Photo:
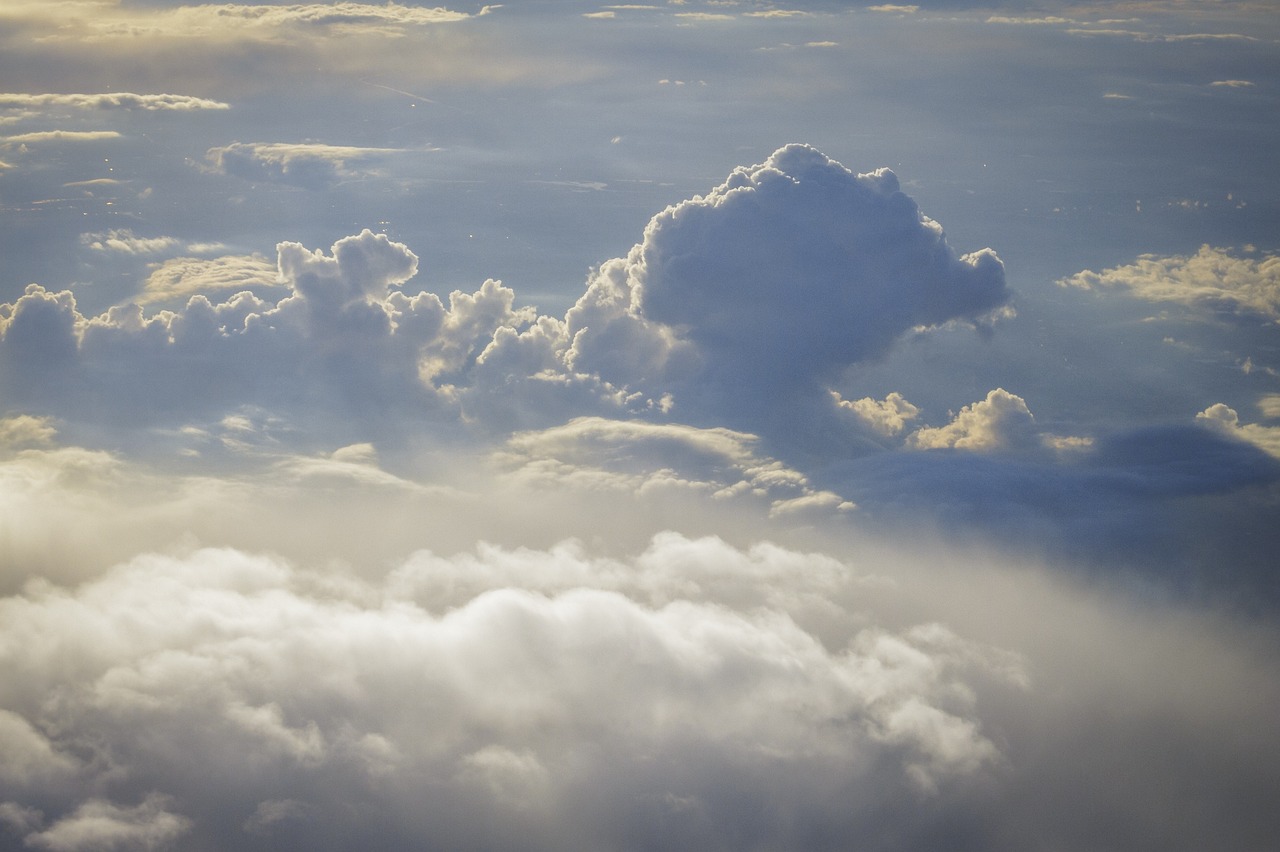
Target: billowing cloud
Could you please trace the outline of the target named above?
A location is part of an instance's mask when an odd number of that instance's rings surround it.
[[[1040,438],[1031,413],[1021,397],[999,388],[990,392],[984,400],[963,407],[951,422],[945,426],[919,429],[910,436],[909,444],[918,449],[951,448],[978,451],[1030,449],[1039,446]]]
[[[1268,426],[1250,423],[1241,423],[1237,412],[1225,404],[1217,403],[1196,415],[1198,420],[1225,434],[1238,438],[1256,446],[1273,456],[1280,458],[1280,426]]]
[[[1280,259],[1273,255],[1238,256],[1227,250],[1203,245],[1195,255],[1163,257],[1145,254],[1131,264],[1097,272],[1086,270],[1061,280],[1058,284],[1090,290],[1114,288],[1148,301],[1167,302],[1254,316],[1273,321],[1280,320]]]
[[[143,847],[332,848],[375,825],[384,849],[471,847],[472,841],[534,849],[643,848],[703,849],[739,835],[804,848],[815,834],[899,849],[930,849],[942,835],[984,848],[1014,849],[1154,832],[1173,849],[1194,848],[1233,810],[1224,779],[1263,791],[1275,752],[1264,732],[1279,686],[1262,638],[1206,617],[1128,607],[1026,566],[949,554],[942,573],[933,554],[857,540],[815,551],[772,544],[757,528],[751,546],[661,531],[633,551],[567,539],[545,548],[476,544],[458,551],[416,550],[385,566],[314,564],[227,547],[187,547],[137,554],[73,583],[35,582],[0,597],[0,733],[9,759],[0,773],[0,819],[9,838],[35,848]],[[370,487],[421,500],[395,483],[324,474],[330,500],[359,509]],[[1266,834],[1275,820],[1263,809],[1241,814],[1227,834],[1243,845]],[[1209,696],[1174,675],[1190,664],[1213,677]],[[375,461],[367,447],[350,447],[329,461],[364,468]],[[1156,746],[1202,755],[1194,762],[1149,763]],[[1080,786],[1072,811],[1090,820],[1059,818],[1060,790]],[[1116,766],[1128,766],[1127,782],[1089,786]],[[686,435],[696,441],[742,446],[732,435]],[[1098,822],[1123,800],[1119,826]],[[237,489],[218,498],[224,509],[245,499]],[[613,490],[606,498],[619,511],[630,499]],[[1181,815],[1174,827],[1162,822],[1170,806]],[[437,512],[456,497],[436,492]],[[285,498],[278,485],[259,499]]]

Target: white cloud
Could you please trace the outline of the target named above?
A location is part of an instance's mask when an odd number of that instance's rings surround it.
[[[135,808],[87,797],[69,783],[44,797],[52,824],[25,841],[43,849],[80,849],[89,841],[157,846],[188,834],[197,839],[241,827],[280,838],[302,827],[349,831],[351,818],[387,820],[402,837],[476,832],[486,821],[516,832],[531,809],[540,824],[575,817],[590,845],[617,843],[646,798],[673,789],[702,803],[716,833],[727,828],[720,795],[793,807],[822,785],[837,784],[875,802],[916,784],[939,792],[997,765],[999,753],[982,731],[971,689],[1008,664],[1005,655],[944,631],[854,630],[847,645],[831,649],[776,608],[741,611],[686,599],[691,583],[704,583],[703,592],[787,603],[768,588],[784,569],[840,581],[827,561],[767,547],[743,554],[718,542],[666,537],[643,556],[667,577],[649,576],[638,563],[600,561],[563,548],[545,553],[480,552],[481,565],[420,557],[406,564],[390,586],[338,585],[277,560],[226,550],[203,550],[184,557],[141,556],[74,590],[50,588],[0,600],[5,634],[31,637],[22,652],[0,654],[9,696],[43,726],[48,720],[37,699],[42,690],[60,690],[58,747],[93,729],[118,769],[85,767],[88,777],[118,771],[129,789],[154,790]],[[430,593],[442,571],[501,580],[503,560],[524,561],[530,583],[576,559],[580,585],[546,595],[481,583],[479,593],[446,610]],[[612,575],[646,587],[674,599],[659,605],[591,585]],[[428,777],[439,795],[408,811],[397,808],[398,790]],[[822,823],[847,822],[847,809],[833,805],[812,815]],[[360,817],[339,805],[358,791],[366,805]],[[792,830],[771,820],[765,831],[787,837]],[[685,580],[667,567],[674,559],[689,572]],[[206,803],[192,820],[194,795]]]
[[[399,153],[398,149],[338,146],[315,143],[234,143],[209,149],[205,157],[216,171],[253,181],[275,181],[312,189],[321,189],[343,179],[368,173],[368,169],[355,164],[373,162],[390,154]]]
[[[1273,321],[1280,320],[1280,258],[1268,254],[1251,257],[1234,255],[1228,250],[1203,245],[1195,255],[1162,257],[1154,255],[1141,255],[1134,263],[1097,272],[1086,270],[1059,281],[1059,285],[1077,287],[1088,290],[1115,288],[1149,301],[1167,302],[1257,316]]]
[[[756,452],[757,437],[723,428],[703,429],[682,425],[583,417],[558,427],[513,435],[495,459],[523,486],[551,492],[561,488],[618,490],[663,500],[678,491],[704,494],[715,499],[762,499],[776,515],[805,511],[853,508],[836,494],[815,490],[804,475]]]
[[[80,239],[81,244],[93,251],[119,253],[133,255],[144,255],[168,252],[181,244],[177,238],[167,236],[155,237],[139,237],[128,229],[113,229],[105,232],[81,234]]]
[[[49,130],[47,131],[36,131],[8,136],[0,138],[0,144],[15,145],[32,143],[37,144],[52,142],[94,142],[121,138],[121,134],[116,131],[83,131],[61,130]]]
[[[919,415],[919,408],[906,400],[900,393],[894,392],[888,394],[884,400],[878,401],[868,397],[852,401],[844,400],[837,392],[831,392],[839,409],[853,415],[877,433],[886,436],[894,436],[902,433],[907,423]]]
[[[248,38],[268,41],[315,32],[318,36],[371,34],[376,36],[399,35],[410,29],[466,20],[470,15],[438,7],[421,7],[391,3],[384,5],[350,2],[275,5],[222,3],[189,5],[152,9],[94,2],[63,4],[62,15],[80,13],[57,32],[48,36],[50,40],[91,42],[166,38],[227,40]]]
[[[984,400],[964,406],[951,422],[945,426],[920,428],[909,437],[908,445],[920,449],[952,448],[975,451],[1014,450],[1036,448],[1040,443],[1040,437],[1032,415],[1023,398],[998,388],[989,392]]]
[[[1265,426],[1258,424],[1241,424],[1237,411],[1222,403],[1218,403],[1195,415],[1197,420],[1220,432],[1252,444],[1273,456],[1280,457],[1280,427]],[[1268,413],[1264,405],[1264,415],[1276,416]]]
[[[33,94],[17,93],[0,93],[0,108],[37,109],[60,107],[79,109],[139,109],[149,111],[225,110],[231,107],[226,103],[192,96],[168,94],[140,94],[123,92],[93,94],[75,93],[56,94],[52,93]]]

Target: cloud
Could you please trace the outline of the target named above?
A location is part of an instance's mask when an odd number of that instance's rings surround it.
[[[77,93],[53,94],[0,93],[0,108],[40,109],[54,107],[62,107],[76,109],[139,109],[149,111],[224,110],[230,108],[229,104],[199,97],[169,94],[141,94],[122,92],[87,94]]]
[[[191,820],[167,811],[168,801],[162,796],[150,795],[135,807],[122,807],[101,799],[92,799],[83,803],[71,814],[61,819],[45,830],[28,834],[23,845],[52,852],[78,852],[82,850],[149,849],[166,848],[190,830]]]
[[[145,255],[168,252],[181,244],[176,238],[167,236],[155,237],[139,237],[128,229],[113,229],[105,232],[81,234],[80,239],[81,244],[93,251],[117,253],[132,255]]]
[[[1229,435],[1249,443],[1280,459],[1280,427],[1270,427],[1257,424],[1242,424],[1236,411],[1222,403],[1217,403],[1196,415],[1197,420],[1206,424],[1223,434]],[[1264,414],[1268,413],[1265,406]]]
[[[1222,80],[1213,81],[1210,85],[1216,87],[1239,88],[1248,88],[1256,85],[1252,81],[1232,79]]]
[[[209,149],[205,157],[216,171],[252,181],[271,181],[313,189],[322,189],[342,180],[366,174],[367,170],[355,168],[354,163],[374,161],[400,150],[392,149],[325,145],[317,143],[234,143]]]
[[[180,257],[166,259],[148,274],[142,291],[134,298],[139,305],[179,302],[185,304],[191,296],[199,294],[212,295],[228,291],[261,293],[264,289],[282,287],[276,265],[260,256],[226,255],[212,258]]]
[[[220,4],[183,5],[153,9],[141,9],[90,2],[70,4],[84,11],[70,25],[52,36],[52,40],[88,41],[133,40],[162,38],[207,39],[249,38],[270,41],[296,34],[314,33],[321,36],[370,34],[376,36],[399,35],[410,29],[466,20],[471,15],[436,7],[421,7],[391,3],[383,5],[351,2],[274,5],[224,3]]]
[[[951,448],[975,451],[1004,451],[1033,449],[1040,445],[1040,437],[1032,415],[1023,399],[1000,388],[989,392],[985,400],[964,406],[947,426],[919,429],[910,436],[908,444],[917,449]]]
[[[790,810],[829,784],[872,802],[949,790],[963,778],[996,770],[1000,751],[983,733],[970,687],[1020,677],[1016,660],[932,624],[902,631],[857,629],[844,646],[831,650],[777,609],[744,612],[678,597],[663,605],[590,586],[600,570],[639,579],[640,564],[610,564],[563,547],[544,554],[486,551],[451,563],[425,554],[405,564],[386,587],[336,586],[278,560],[226,550],[201,550],[184,557],[141,556],[78,589],[53,589],[1,599],[6,633],[33,637],[24,654],[0,656],[12,702],[44,727],[51,720],[38,701],[41,689],[64,692],[58,736],[47,760],[66,762],[73,732],[94,730],[120,776],[113,802],[84,793],[113,768],[77,762],[79,779],[54,786],[41,797],[50,827],[26,836],[28,846],[78,850],[95,834],[103,842],[162,845],[175,839],[225,844],[244,828],[283,844],[317,831],[344,835],[370,818],[385,826],[397,849],[494,830],[505,845],[521,835],[537,849],[563,844],[570,813],[586,834],[570,845],[628,844],[649,816],[666,812],[678,849],[723,833],[742,803]],[[767,547],[745,554],[717,542],[668,536],[640,558],[660,567],[678,559],[713,597],[718,583],[764,590],[782,569],[832,571],[823,561]],[[525,561],[533,584],[550,571],[577,572],[589,585],[548,594],[492,586],[448,609],[430,592],[448,569],[503,577],[502,564]],[[828,827],[850,822],[848,809],[833,802],[811,816]],[[771,816],[755,829],[782,842],[798,830]],[[671,792],[700,816],[687,824],[661,802]],[[427,780],[433,795],[406,809],[403,791]],[[653,594],[689,593],[690,579],[669,590],[645,580]],[[19,783],[3,791],[17,805],[27,798]],[[341,805],[355,796],[364,804],[356,813]]]
[[[907,423],[917,417],[920,412],[919,408],[909,402],[898,392],[889,393],[884,400],[878,401],[868,397],[852,401],[845,400],[832,390],[832,395],[839,409],[853,415],[877,433],[886,437],[901,434]]]
[[[1154,255],[1141,255],[1134,263],[1097,272],[1086,270],[1059,281],[1059,285],[1089,290],[1114,288],[1148,301],[1168,302],[1255,317],[1270,321],[1280,320],[1280,258],[1267,254],[1254,257],[1240,257],[1227,250],[1203,245],[1195,255],[1162,257]]]
[[[816,832],[850,842],[929,850],[942,835],[982,848],[1017,849],[1037,844],[1073,846],[1151,831],[1173,849],[1194,848],[1233,811],[1226,778],[1264,795],[1274,754],[1265,723],[1278,690],[1267,637],[1200,615],[1126,605],[1024,565],[1007,565],[989,555],[913,553],[899,542],[830,541],[822,552],[779,546],[758,526],[745,547],[714,537],[659,532],[635,550],[566,539],[545,548],[477,543],[460,551],[419,550],[386,564],[345,567],[322,557],[313,565],[228,547],[181,547],[136,554],[74,583],[38,582],[0,596],[0,731],[8,754],[23,754],[21,775],[0,774],[1,815],[13,838],[35,848],[85,848],[89,837],[133,847],[324,848],[376,825],[382,848],[456,848],[472,837],[505,848],[705,848],[729,836],[804,848]],[[326,499],[351,502],[345,535],[362,535],[364,487],[338,478]],[[1225,835],[1245,847],[1275,824],[1266,808],[1244,812]],[[1060,817],[1060,789],[1080,785],[1074,816],[1122,812],[1119,825]],[[370,464],[366,447],[334,454],[342,464]],[[1116,766],[1129,767],[1125,782],[1088,786]],[[1171,750],[1198,760],[1153,762]],[[244,492],[229,491],[220,502],[241,503]],[[490,513],[487,527],[497,532],[504,515]],[[613,510],[635,505],[615,492]],[[436,492],[437,511],[454,497]]]
[[[806,145],[788,145],[759,165],[736,169],[727,181],[706,194],[668,208],[649,221],[643,240],[626,257],[608,261],[591,277],[585,294],[564,318],[571,345],[563,357],[572,370],[593,372],[613,385],[647,393],[672,392],[676,408],[695,418],[705,411],[719,422],[772,436],[796,423],[768,422],[789,410],[780,399],[803,399],[803,416],[833,417],[836,411],[825,386],[850,365],[880,357],[908,330],[956,321],[987,323],[1009,300],[1001,262],[989,249],[957,258],[938,224],[922,215],[887,168],[859,176]]]
[[[703,429],[677,424],[664,424],[582,417],[558,427],[513,435],[495,458],[521,486],[550,491],[560,488],[621,490],[639,495],[670,495],[681,490],[725,501],[743,496],[764,501],[773,513],[795,513],[806,509],[847,510],[854,506],[833,493],[814,490],[804,475],[771,458],[756,454],[757,437],[721,428]]]
[[[0,137],[0,144],[11,145],[34,143],[38,144],[52,142],[91,142],[109,140],[121,138],[121,134],[116,131],[88,131],[50,130],[48,131],[38,131],[4,137]]]

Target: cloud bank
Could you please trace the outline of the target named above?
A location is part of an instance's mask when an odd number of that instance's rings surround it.
[[[859,369],[893,356],[903,339],[1009,316],[1010,291],[994,251],[958,254],[887,169],[859,175],[806,146],[792,145],[653,217],[633,249],[596,267],[564,317],[541,314],[496,279],[442,296],[422,288],[431,266],[405,244],[367,229],[320,249],[282,240],[271,263],[120,229],[85,234],[84,252],[155,259],[137,299],[94,315],[81,312],[76,291],[33,284],[0,311],[0,582],[0,841],[16,849],[269,849],[794,849],[1263,848],[1276,833],[1275,630],[1274,516],[1280,477],[1271,427],[1243,423],[1224,402],[1172,423],[1055,432],[1033,398],[996,386],[944,415],[896,390],[858,390]]]

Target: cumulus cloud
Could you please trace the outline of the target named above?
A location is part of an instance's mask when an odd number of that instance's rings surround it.
[[[1222,403],[1218,403],[1195,415],[1197,420],[1224,434],[1238,438],[1256,446],[1273,456],[1280,458],[1280,427],[1271,427],[1258,424],[1241,424],[1237,411]],[[1268,413],[1264,406],[1264,414]]]
[[[951,422],[945,426],[919,429],[910,436],[908,444],[917,449],[951,448],[975,451],[1014,450],[1036,448],[1040,443],[1040,437],[1031,412],[1022,398],[1001,388],[989,392],[985,400],[964,406]]]
[[[423,549],[363,575],[323,562],[314,567],[234,548],[201,548],[138,554],[71,585],[40,581],[0,597],[0,732],[11,760],[0,773],[0,819],[13,839],[34,848],[336,848],[375,829],[384,848],[712,848],[728,837],[805,848],[815,834],[899,849],[931,849],[942,835],[985,849],[1078,844],[1118,836],[1096,822],[1055,818],[1062,788],[1129,766],[1128,784],[1080,785],[1075,815],[1099,816],[1125,804],[1117,832],[1159,836],[1171,849],[1195,848],[1231,809],[1221,780],[1251,785],[1265,780],[1274,752],[1263,725],[1279,687],[1263,647],[1215,622],[1128,608],[1033,571],[950,557],[940,574],[929,558],[864,542],[821,553],[772,544],[758,534],[748,548],[718,538],[659,533],[637,550],[609,554],[572,539],[546,548],[476,545],[453,554]],[[1247,845],[1275,822],[1266,808],[1235,821],[1229,836]],[[1211,701],[1172,673],[1190,664],[1214,675]],[[1149,765],[1151,750],[1203,754],[1195,764]],[[342,464],[369,464],[369,449],[355,446],[334,455]],[[1171,805],[1182,815],[1172,827],[1161,820]]]
[[[1257,317],[1271,321],[1280,320],[1280,258],[1267,254],[1256,256],[1238,256],[1227,250],[1203,245],[1195,255],[1162,257],[1144,254],[1131,264],[1097,272],[1086,270],[1059,281],[1060,285],[1092,290],[1114,288],[1148,301],[1169,302]]]
[[[868,397],[852,401],[844,400],[837,392],[831,391],[832,395],[840,409],[849,413],[864,423],[876,433],[886,436],[893,436],[902,433],[908,422],[915,419],[920,413],[919,408],[908,401],[898,392],[889,393],[884,400],[878,400]]]
[[[564,331],[570,342],[563,359],[573,371],[594,373],[612,385],[649,396],[672,393],[676,411],[764,434],[770,440],[806,421],[831,425],[837,412],[826,385],[850,365],[880,357],[908,330],[956,321],[987,324],[1009,299],[1000,260],[988,249],[957,258],[938,224],[922,215],[887,168],[859,176],[806,145],[788,145],[761,164],[737,169],[709,193],[672,206],[649,221],[643,240],[624,257],[605,262],[589,281],[586,293],[565,317]]]
[[[181,557],[142,556],[75,590],[48,587],[0,600],[5,634],[32,637],[22,652],[0,653],[13,726],[58,728],[41,768],[62,776],[40,796],[48,828],[25,834],[27,846],[77,850],[89,842],[159,846],[176,838],[224,846],[247,834],[286,844],[310,836],[342,836],[371,819],[384,826],[392,848],[464,842],[488,831],[502,846],[520,839],[535,848],[635,845],[651,818],[665,814],[670,842],[683,849],[725,832],[743,803],[790,812],[823,786],[888,804],[894,795],[937,795],[967,777],[998,769],[1000,751],[983,733],[972,688],[1021,677],[1016,659],[932,624],[902,631],[858,629],[832,649],[777,608],[738,612],[712,601],[721,594],[755,588],[754,598],[784,603],[766,587],[784,570],[811,572],[818,583],[843,582],[845,570],[827,560],[766,548],[743,554],[720,543],[667,536],[639,558],[663,572],[650,576],[639,563],[601,561],[568,547],[545,553],[485,551],[451,561],[424,554],[409,561],[385,586],[339,585],[274,559],[227,550],[203,550]],[[546,594],[474,582],[505,578],[521,562],[527,584],[577,576],[570,588]],[[104,766],[69,756],[75,736],[92,729],[112,760]],[[850,822],[848,808],[834,801],[810,817],[832,827]],[[769,816],[755,830],[784,842],[801,829]],[[4,785],[4,798],[21,808],[38,788],[20,781]],[[437,595],[448,571],[479,593]],[[113,774],[112,801],[88,792]],[[55,710],[39,699],[52,689],[66,696]],[[629,593],[594,587],[613,575]],[[571,814],[583,835],[565,835]],[[702,582],[705,604],[687,597]]]

